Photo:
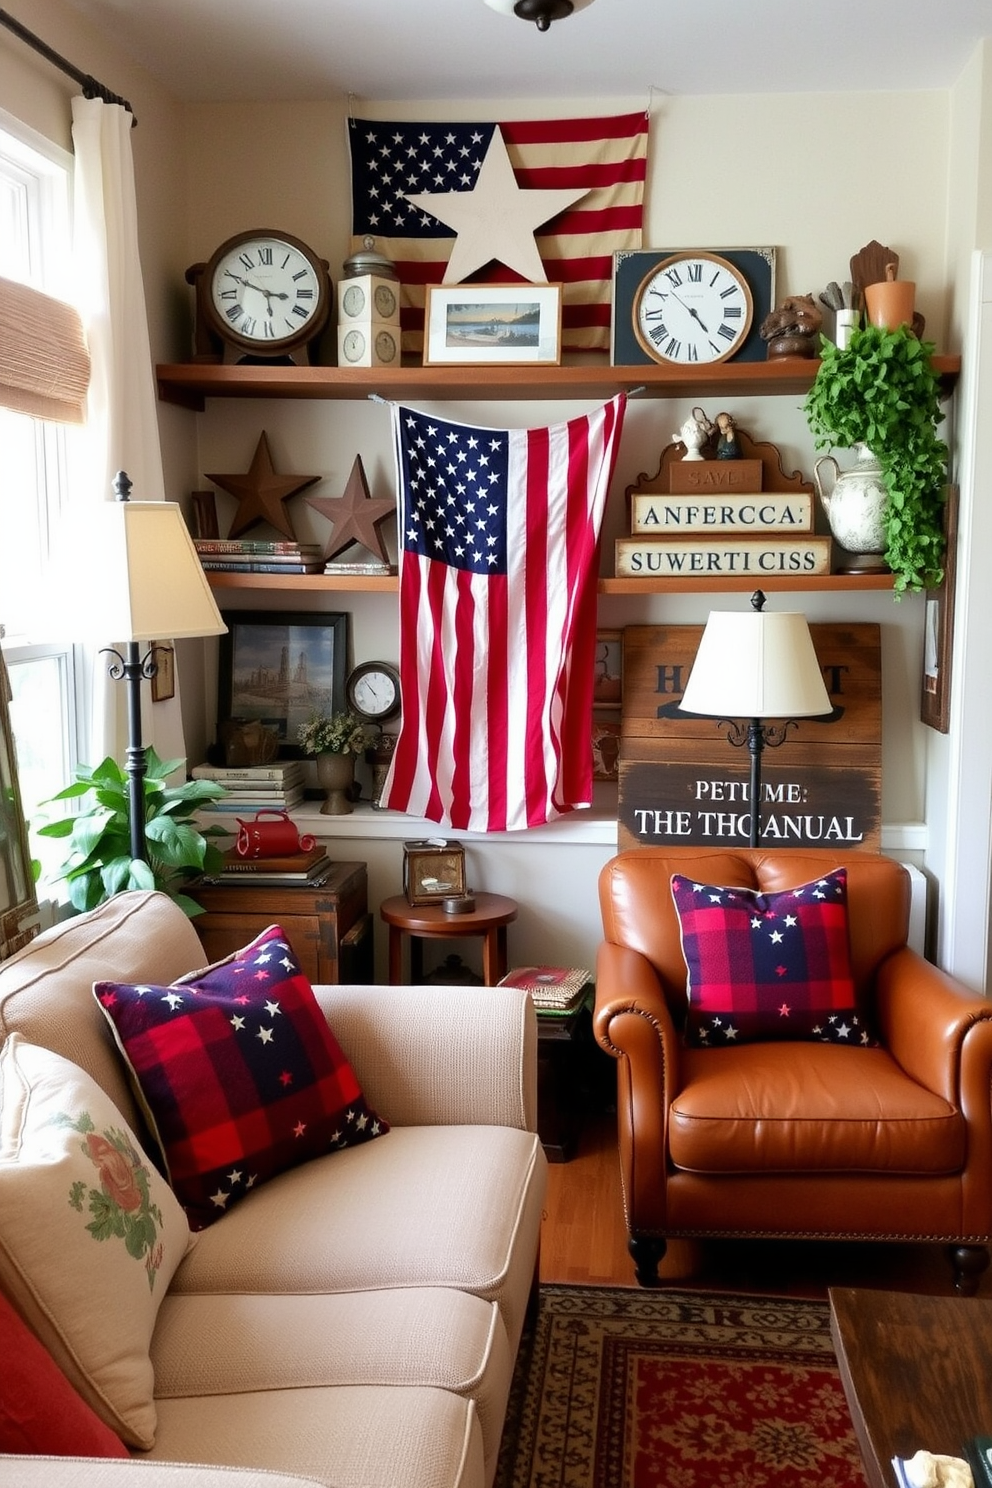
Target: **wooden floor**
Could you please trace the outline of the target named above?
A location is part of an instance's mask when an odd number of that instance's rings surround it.
[[[862,1286],[940,1294],[953,1294],[952,1270],[946,1251],[940,1246],[798,1242],[745,1242],[729,1240],[717,1242],[672,1241],[661,1267],[662,1281],[677,1286],[713,1287],[759,1293],[825,1297],[828,1286]],[[598,1110],[586,1116],[577,1153],[568,1163],[550,1163],[545,1215],[542,1228],[540,1275],[542,1282],[600,1285],[635,1286],[636,1280],[628,1253],[621,1195],[614,1113]],[[992,1269],[982,1276],[979,1295],[992,1296]]]

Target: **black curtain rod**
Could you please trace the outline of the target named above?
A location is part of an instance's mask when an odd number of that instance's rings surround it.
[[[39,54],[79,84],[86,98],[98,98],[106,103],[122,105],[132,116],[132,128],[137,122],[130,103],[104,86],[91,76],[82,72],[4,10],[0,9],[0,25],[13,33]]]

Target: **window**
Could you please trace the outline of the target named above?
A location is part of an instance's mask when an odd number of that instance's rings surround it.
[[[24,812],[30,817],[41,800],[53,794],[70,780],[78,754],[76,731],[76,669],[72,640],[54,639],[46,632],[47,570],[50,540],[68,499],[68,430],[60,425],[0,409],[0,615],[4,649],[13,695],[11,711]],[[71,157],[0,111],[0,275],[62,298],[68,292],[64,274],[69,260]],[[30,850],[44,861],[52,845],[33,836]]]

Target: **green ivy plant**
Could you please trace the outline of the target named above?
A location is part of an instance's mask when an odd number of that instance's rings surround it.
[[[78,766],[73,783],[41,804],[79,802],[80,809],[59,820],[33,823],[40,837],[67,839],[68,855],[52,882],[65,881],[73,908],[84,912],[127,889],[158,889],[171,896],[190,918],[203,911],[182,890],[195,876],[220,870],[224,854],[208,839],[226,835],[221,827],[198,828],[194,820],[196,812],[226,794],[225,787],[211,780],[191,780],[169,787],[166,780],[186,763],[182,760],[161,761],[151,747],[146,750],[147,772],[143,779],[146,842],[151,863],[131,857],[129,776],[110,756],[96,767]],[[41,868],[34,863],[36,880]]]
[[[939,380],[932,363],[934,344],[918,340],[905,326],[891,330],[868,326],[853,331],[848,347],[841,349],[824,339],[819,370],[803,406],[817,449],[865,444],[879,461],[888,493],[883,517],[888,547],[884,556],[895,577],[895,592],[916,591],[941,583],[945,546],[944,523],[948,450],[935,431],[944,416],[941,409]]]

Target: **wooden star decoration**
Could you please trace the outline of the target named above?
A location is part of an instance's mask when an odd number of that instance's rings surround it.
[[[524,189],[517,185],[501,131],[496,127],[472,191],[408,194],[406,199],[458,233],[442,282],[455,285],[494,260],[518,272],[527,282],[548,282],[534,236],[534,230],[587,194],[588,189]]]
[[[385,564],[390,565],[391,561],[379,527],[396,509],[394,501],[389,498],[371,498],[361,458],[356,456],[344,493],[340,498],[306,498],[307,504],[329,519],[334,525],[323,555],[324,563],[328,562],[353,543],[357,543],[373,553],[377,553]]]
[[[267,521],[288,539],[296,539],[284,502],[291,496],[320,480],[321,475],[281,475],[275,472],[266,433],[262,431],[248,472],[244,474],[207,474],[206,478],[236,498],[239,504],[228,534],[234,539],[258,522]]]

